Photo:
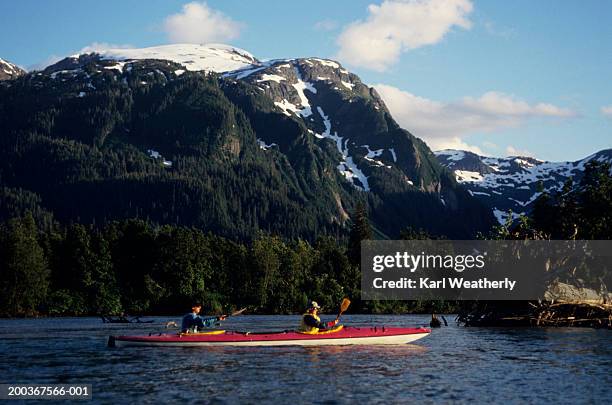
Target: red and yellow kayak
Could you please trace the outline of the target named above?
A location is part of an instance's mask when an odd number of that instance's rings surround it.
[[[430,329],[419,327],[415,328],[391,327],[344,327],[340,326],[333,330],[315,333],[306,333],[294,331],[267,332],[214,331],[192,334],[157,334],[146,336],[111,336],[107,344],[112,347],[137,346],[182,346],[186,347],[205,346],[288,346],[292,345],[307,346],[334,345],[393,345],[410,343],[426,336],[430,333]]]

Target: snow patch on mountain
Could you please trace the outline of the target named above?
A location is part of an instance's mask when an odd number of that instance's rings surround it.
[[[299,66],[294,66],[294,69],[297,80],[296,82],[291,84],[292,88],[295,90],[300,102],[299,106],[286,99],[282,99],[281,101],[275,101],[274,104],[281,109],[286,115],[291,116],[291,113],[295,114],[304,118],[310,117],[313,113],[311,104],[305,93],[306,89],[313,94],[317,94],[317,90],[312,83],[304,81],[299,70]],[[272,80],[278,83],[287,79],[277,75],[270,75],[264,74],[260,77],[267,79],[265,80],[260,79],[256,82],[268,81]]]
[[[56,80],[60,75],[61,77],[60,79],[64,81],[68,78],[72,78],[76,77],[80,74],[83,73],[83,70],[79,68],[79,69],[66,70],[62,70],[51,73],[49,76],[52,80]]]
[[[483,195],[490,196],[490,194],[485,192],[480,192],[476,191],[468,190],[468,193],[473,196],[476,195]]]
[[[158,151],[152,149],[148,149],[147,152],[152,159],[159,159],[162,161],[162,165],[165,167],[170,168],[173,166],[173,162],[165,159],[163,157]]]
[[[447,150],[442,150],[434,152],[437,156],[445,156],[447,160],[455,161],[459,161],[465,157],[465,151],[445,149]]]
[[[308,117],[312,115],[312,109],[308,99],[305,94],[305,90],[307,90],[314,94],[318,93],[316,89],[312,83],[303,81],[302,76],[300,72],[299,67],[295,66],[295,71],[297,78],[297,83],[293,84],[293,86],[297,92],[302,108],[302,109],[297,113],[303,117]]]
[[[303,60],[309,64],[313,64],[313,61],[325,66],[327,66],[335,69],[339,69],[341,67],[340,66],[337,62],[330,60],[318,58],[308,58]]]
[[[362,145],[362,147],[367,149],[367,154],[363,157],[367,160],[377,166],[382,167],[391,168],[391,166],[387,165],[385,165],[382,161],[374,159],[376,157],[380,157],[383,153],[385,149],[370,150],[369,145]]]
[[[104,69],[111,70],[118,70],[122,73],[123,69],[127,62],[122,62],[120,61],[116,63],[116,64],[108,66],[104,66]]]
[[[496,208],[493,208],[493,214],[497,220],[500,224],[505,224],[508,220],[510,216],[511,214],[512,216],[512,220],[519,218],[522,213],[517,213],[509,211],[503,211]]]
[[[279,83],[284,80],[286,80],[284,77],[277,75],[263,74],[257,81],[257,82],[261,82],[272,81]]]
[[[397,156],[394,148],[390,148],[389,150],[392,155],[394,162],[397,162]]]
[[[233,77],[238,80],[241,80],[247,77],[256,72],[261,71],[267,68],[267,66],[261,66],[259,67],[247,69],[241,69],[237,71],[228,72],[223,75],[225,77]]]
[[[285,99],[281,100],[283,101],[278,102],[274,102],[275,105],[282,110],[284,114],[288,116],[292,116],[292,113],[299,115],[299,113],[300,109],[294,104]]]
[[[262,150],[267,150],[277,145],[276,143],[266,144],[266,142],[258,138],[257,141],[257,142],[259,146]]]
[[[461,183],[464,182],[479,182],[483,180],[483,176],[479,173],[474,171],[460,170],[455,170],[455,172],[456,180]]]
[[[169,60],[184,65],[187,70],[194,71],[209,71],[222,73],[239,70],[247,68],[252,68],[261,64],[255,57],[248,52],[242,49],[222,44],[205,44],[201,45],[193,44],[174,44],[143,48],[109,49],[99,50],[95,51],[105,59],[116,60],[137,60],[150,59]],[[78,54],[73,56],[78,58]]]
[[[350,90],[352,90],[354,86],[354,84],[343,80],[342,79],[341,83],[343,86]]]
[[[441,164],[454,172],[457,182],[461,183],[467,188],[471,195],[479,199],[491,208],[493,213],[500,223],[505,223],[508,218],[508,211],[513,211],[513,217],[527,213],[531,210],[531,206],[544,190],[549,193],[558,192],[569,178],[573,178],[575,182],[581,177],[585,169],[585,165],[592,160],[603,162],[612,163],[612,150],[603,150],[578,161],[572,162],[548,162],[529,157],[514,156],[502,158],[480,156],[471,152],[458,150],[444,150],[434,152]]]
[[[317,106],[317,111],[323,120],[325,128],[325,132],[316,137],[330,139],[335,142],[338,150],[342,156],[342,160],[337,167],[341,174],[357,188],[366,191],[370,191],[367,177],[357,166],[348,152],[348,138],[345,142],[342,137],[338,136],[337,132],[331,133],[331,122],[328,116],[324,112],[320,106]],[[358,184],[354,181],[356,178],[360,182]]]
[[[0,80],[8,80],[13,79],[26,73],[25,71],[16,65],[0,58]]]

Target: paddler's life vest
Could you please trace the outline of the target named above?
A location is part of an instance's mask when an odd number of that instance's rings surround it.
[[[301,332],[315,333],[319,331],[319,328],[310,326],[306,324],[304,320],[306,316],[312,317],[318,321],[319,322],[321,321],[320,320],[319,316],[315,314],[310,312],[307,312],[303,314],[301,323],[299,329],[300,333]]]

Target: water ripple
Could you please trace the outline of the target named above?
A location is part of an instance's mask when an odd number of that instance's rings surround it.
[[[439,402],[462,403],[472,402],[547,403],[605,403],[612,395],[612,332],[587,329],[541,329],[463,328],[452,325],[438,330],[416,344],[387,347],[376,346],[340,347],[280,347],[134,348],[112,349],[105,346],[109,334],[142,334],[164,331],[161,325],[176,318],[157,317],[157,324],[115,325],[102,324],[97,318],[70,318],[11,320],[0,320],[0,383],[77,383],[92,384],[94,402],[112,403],[141,402],[172,402],[221,404],[248,403],[300,403],[339,404],[361,402],[374,403]],[[255,331],[292,328],[298,322],[297,316],[240,316],[227,321],[225,328]],[[388,316],[354,315],[345,317],[345,323],[355,325],[425,325],[429,319],[424,316]]]

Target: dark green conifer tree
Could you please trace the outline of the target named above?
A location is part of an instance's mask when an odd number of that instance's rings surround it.
[[[367,210],[364,203],[359,202],[351,218],[352,222],[350,234],[349,238],[348,257],[351,264],[357,266],[360,264],[361,258],[361,241],[372,239],[373,234],[368,219]]]
[[[25,217],[13,219],[0,228],[0,313],[7,315],[28,315],[36,313],[46,297],[49,284],[49,273],[45,256],[38,240],[37,227],[31,214],[27,213]]]

